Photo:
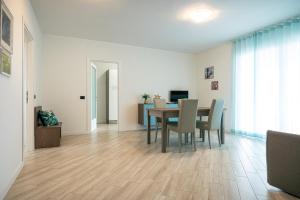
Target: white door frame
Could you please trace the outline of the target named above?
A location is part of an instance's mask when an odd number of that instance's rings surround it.
[[[32,35],[28,28],[27,23],[25,23],[24,19],[22,19],[23,23],[22,34],[22,159],[24,162],[25,150],[25,136],[27,139],[27,111],[26,113],[27,101],[26,102],[27,96],[26,94],[27,90],[27,72],[28,72],[27,68],[28,62],[27,58],[28,54],[27,50],[25,50],[25,45],[24,45],[26,36],[29,40],[30,43],[31,41],[32,43],[33,39]],[[29,148],[33,149],[34,147],[34,141],[32,141],[32,147]]]
[[[96,107],[94,108],[96,113],[96,116],[94,120],[92,117],[92,106],[93,102],[92,97],[89,102],[91,105],[91,131],[95,131],[93,130],[97,129],[97,116],[98,118],[97,113],[97,68],[91,61],[91,66],[90,70],[92,67],[95,71],[96,75],[96,81],[95,79],[96,83],[95,87],[96,93],[96,97],[95,101]],[[92,76],[91,79],[90,85],[92,85]],[[92,92],[92,87],[90,88],[91,90]]]
[[[86,128],[88,132],[91,132],[92,129],[91,124],[91,63],[93,62],[112,63],[117,64],[118,76],[118,129],[119,131],[120,117],[120,75],[120,62],[118,61],[112,61],[96,58],[90,59],[92,58],[87,58],[87,68],[86,66],[87,73],[86,71],[87,77],[87,81],[86,106],[86,124],[87,124]]]

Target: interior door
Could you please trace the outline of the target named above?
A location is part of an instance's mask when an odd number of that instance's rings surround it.
[[[97,68],[92,63],[91,68],[91,101],[91,129],[92,131],[96,129],[97,127]]]
[[[33,150],[34,148],[34,88],[33,76],[32,63],[32,39],[31,35],[27,29],[25,29],[24,32],[24,48],[23,57],[25,76],[24,75],[25,81],[25,123],[24,127],[25,133],[23,137],[24,137],[24,152]]]

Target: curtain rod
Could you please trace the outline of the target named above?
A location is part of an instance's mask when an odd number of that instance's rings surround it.
[[[300,15],[298,15],[287,19],[280,22],[275,23],[271,25],[269,25],[263,28],[251,32],[240,36],[236,38],[231,40],[233,42],[237,41],[238,40],[250,37],[255,35],[259,33],[265,32],[270,30],[281,26],[281,27],[287,24],[295,22],[300,22]]]

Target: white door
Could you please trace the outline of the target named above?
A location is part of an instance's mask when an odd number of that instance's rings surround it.
[[[24,82],[23,80],[24,86],[25,107],[24,110],[25,111],[24,116],[24,140],[23,146],[24,152],[33,150],[34,148],[34,88],[33,76],[32,61],[32,39],[31,35],[27,29],[25,27],[24,34],[24,41],[23,58]]]
[[[92,131],[96,129],[97,127],[97,68],[92,63],[91,68],[91,129]]]
[[[109,72],[109,102],[106,103],[109,103],[109,122],[117,122],[118,120],[118,70],[116,69],[110,69]]]
[[[106,83],[103,79],[102,69],[97,66],[97,124],[100,124],[107,121],[105,120],[107,119],[103,120],[103,113],[101,112],[105,111],[103,105],[104,102],[105,104],[105,98],[104,98],[106,94],[102,92],[104,87],[105,89]]]

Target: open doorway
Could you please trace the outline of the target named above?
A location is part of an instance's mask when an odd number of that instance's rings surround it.
[[[118,131],[119,116],[118,105],[119,94],[118,87],[119,89],[118,76],[118,63],[114,62],[99,61],[95,60],[91,62],[91,115],[92,123],[91,127],[92,131],[100,132],[107,131]]]
[[[24,24],[23,43],[23,157],[26,152],[31,151],[34,149],[34,101],[35,97],[34,92],[33,72],[32,59],[33,54],[32,53],[32,48],[33,38],[31,34],[25,25]]]

